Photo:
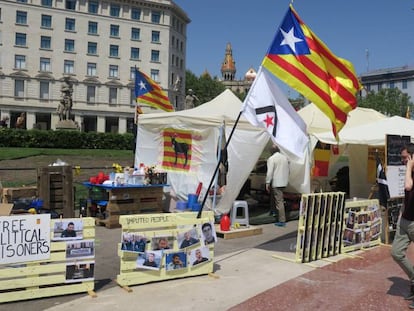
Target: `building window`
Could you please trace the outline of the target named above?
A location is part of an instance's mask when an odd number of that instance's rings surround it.
[[[40,81],[40,99],[47,100],[45,99],[49,99],[49,81]]]
[[[75,19],[71,18],[66,18],[65,26],[65,30],[68,31],[75,31]]]
[[[67,52],[74,52],[75,48],[75,41],[72,39],[65,39],[65,44],[64,51]]]
[[[23,55],[15,55],[15,69],[25,69],[26,67],[26,57]]]
[[[74,74],[74,61],[70,60],[65,60],[64,63],[64,73],[67,74]]]
[[[16,79],[15,82],[14,96],[17,97],[24,97],[24,80],[20,79]]]
[[[27,0],[16,0],[16,2],[25,3],[27,3]]]
[[[160,22],[161,14],[159,11],[152,11],[151,18],[151,22],[157,24],[161,23]]]
[[[139,58],[139,48],[133,48],[135,47],[131,48],[131,59],[138,60]]]
[[[89,21],[88,24],[88,34],[97,34],[98,32],[98,24],[97,22],[93,22]]]
[[[41,26],[45,28],[51,28],[52,26],[52,16],[48,15],[46,15],[42,14],[41,21]]]
[[[51,49],[51,37],[49,36],[41,36],[41,43],[40,45],[41,49]]]
[[[131,40],[138,41],[136,40],[140,40],[140,29],[138,28],[132,28],[131,31]]]
[[[136,20],[140,20],[141,13],[141,9],[137,8],[132,8],[131,11],[131,19]]]
[[[88,85],[87,88],[87,97],[86,99],[88,104],[92,103],[95,103],[96,91],[96,87],[92,85]]]
[[[88,6],[88,12],[93,14],[97,14],[98,13],[99,3],[96,1],[89,1]]]
[[[136,101],[135,90],[132,88],[130,91],[130,106],[133,107],[136,105]]]
[[[407,89],[408,86],[407,83],[408,85],[407,80],[402,80],[402,89]]]
[[[110,87],[109,90],[109,104],[117,104],[117,88],[113,87]]]
[[[115,4],[111,4],[110,7],[110,16],[113,17],[119,17],[120,15],[120,6]]]
[[[52,7],[52,0],[42,0],[41,3],[42,6],[51,7]]]
[[[110,45],[110,57],[118,57],[119,53],[119,46],[117,45]]]
[[[159,62],[159,51],[157,50],[151,50],[151,61],[154,62]]]
[[[97,55],[97,43],[95,42],[88,42],[88,54],[95,55]]]
[[[27,12],[21,11],[16,11],[16,24],[27,25]]]
[[[87,63],[87,75],[90,76],[96,76],[97,74],[96,65],[97,67],[96,63]]]
[[[152,31],[152,42],[155,43],[159,43],[160,41],[160,32],[158,31]]]
[[[118,78],[118,66],[116,65],[110,65],[109,68],[109,77],[114,78]]]
[[[389,87],[390,89],[395,88],[395,82],[394,81],[390,81],[389,83]]]
[[[371,91],[371,85],[369,84],[365,86],[366,91],[369,92]]]
[[[26,34],[22,33],[16,33],[15,40],[15,44],[16,46],[20,46],[25,47],[26,45]]]
[[[71,10],[75,10],[76,8],[76,0],[66,0],[65,7],[66,9]]]
[[[155,81],[156,82],[160,81],[159,80],[159,70],[155,69],[151,69],[150,73],[151,77],[151,79]]]
[[[135,67],[130,67],[130,78],[131,80],[135,80]]]
[[[40,71],[45,72],[51,72],[50,59],[51,58],[40,58]]]
[[[113,37],[117,37],[118,39],[119,35],[119,25],[115,25],[111,24],[110,27],[110,36]]]

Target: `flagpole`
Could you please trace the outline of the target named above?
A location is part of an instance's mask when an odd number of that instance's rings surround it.
[[[219,161],[217,163],[215,170],[208,186],[202,202],[200,210],[198,211],[197,218],[201,218],[202,211],[206,201],[209,193],[209,189],[210,189],[214,181],[220,166],[221,159],[219,157]],[[228,146],[230,142],[236,127],[243,112],[242,110],[241,110],[235,122],[228,139],[224,147],[223,151],[226,151]]]

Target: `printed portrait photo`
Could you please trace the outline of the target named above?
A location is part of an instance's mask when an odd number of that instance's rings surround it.
[[[137,259],[136,264],[137,268],[148,269],[155,270],[159,270],[161,265],[162,253],[162,251],[150,251],[143,253],[139,253]]]
[[[347,228],[345,228],[344,233],[343,240],[345,245],[349,245],[353,243],[354,234],[354,230]]]
[[[171,253],[167,253],[166,256],[166,271],[169,271],[183,269],[187,268],[187,254],[184,252],[173,252]]]
[[[350,211],[348,215],[347,221],[346,223],[346,227],[352,229],[354,228],[355,222],[355,212],[351,211]]]
[[[197,248],[193,250],[191,250],[190,255],[190,260],[191,266],[195,266],[201,264],[209,262],[210,258],[210,252],[208,247],[200,247],[202,248]]]
[[[66,283],[71,283],[75,282],[88,281],[94,280],[94,263],[95,262],[91,261],[89,262],[67,263],[66,270]]]
[[[153,237],[151,241],[151,249],[154,250],[168,250],[173,248],[175,237],[173,236],[156,236],[158,237]]]
[[[182,249],[190,247],[194,245],[196,245],[200,244],[199,230],[198,228],[200,227],[189,226],[186,230],[177,234],[177,240],[179,248]]]
[[[202,235],[202,244],[206,245],[215,243],[217,241],[217,237],[215,229],[214,222],[206,222],[201,225]]]
[[[54,224],[53,232],[53,236],[52,240],[56,241],[59,240],[68,240],[83,239],[83,223],[82,219],[67,219],[63,220],[57,220]]]
[[[122,235],[121,246],[121,250],[125,251],[134,252],[145,252],[147,243],[149,242],[145,235],[142,233],[136,232],[130,233],[123,233]]]
[[[94,240],[83,240],[81,241],[67,241],[66,244],[66,258],[72,258],[70,259],[79,258],[94,258],[95,253],[94,252]]]

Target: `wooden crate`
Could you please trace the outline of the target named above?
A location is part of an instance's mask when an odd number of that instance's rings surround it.
[[[64,165],[66,166],[52,166],[40,168],[37,171],[37,185],[39,198],[43,200],[43,208],[54,212],[66,218],[74,217],[74,202],[73,179],[72,166]]]
[[[2,191],[2,196],[1,203],[13,203],[16,199],[23,198],[32,198],[37,197],[37,189],[36,185],[31,187],[23,187],[3,188]]]
[[[132,188],[115,187],[107,190],[109,191],[109,199],[106,207],[104,219],[97,219],[96,225],[103,225],[109,228],[115,228],[119,227],[119,216],[126,215],[156,213],[163,213],[163,207],[162,199],[163,193],[163,187],[140,187]]]

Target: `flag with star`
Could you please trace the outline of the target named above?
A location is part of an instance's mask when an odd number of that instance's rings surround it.
[[[168,97],[158,84],[149,77],[142,72],[135,68],[135,95],[139,103],[143,103],[155,108],[170,112],[174,111],[174,107],[170,102]]]
[[[335,56],[323,42],[306,26],[291,4],[261,65],[311,101],[331,120],[335,138],[346,122],[348,113],[357,107],[356,93],[361,89],[361,85],[355,73],[352,63],[344,59]]]
[[[242,111],[245,118],[254,126],[266,129],[270,135],[274,143],[300,158],[304,158],[304,152],[309,140],[306,131],[306,125],[303,120],[295,110],[286,97],[277,85],[274,76],[261,66],[253,83],[243,103]]]

